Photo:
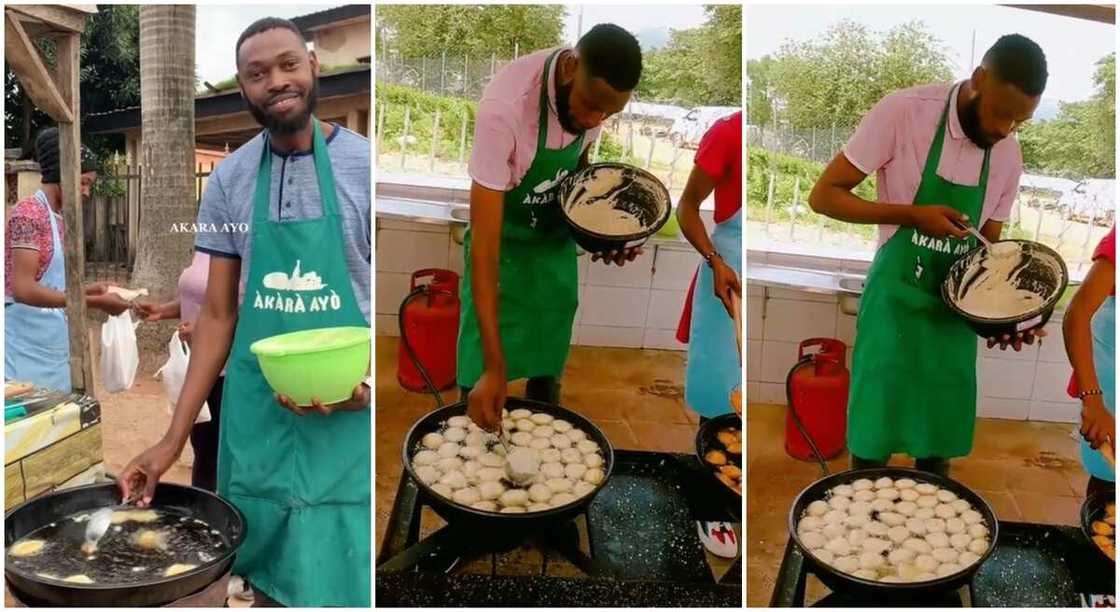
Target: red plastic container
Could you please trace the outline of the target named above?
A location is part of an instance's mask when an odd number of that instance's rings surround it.
[[[844,450],[846,442],[846,417],[850,376],[846,366],[846,345],[839,340],[824,338],[813,338],[801,342],[799,349],[799,363],[808,353],[809,361],[799,364],[791,374],[790,384],[791,404],[786,418],[785,449],[790,456],[802,460],[814,460],[809,446],[796,426],[792,414],[794,410],[824,457],[828,459],[838,455]]]
[[[456,377],[456,348],[459,325],[460,303],[458,295],[459,275],[452,271],[440,269],[424,269],[413,272],[410,283],[410,299],[404,307],[402,333],[407,334],[408,341],[418,360],[427,372],[433,383],[440,391],[454,386]],[[412,362],[402,341],[399,346],[397,379],[404,388],[413,391],[426,391],[424,380]],[[412,294],[418,287],[422,288],[418,293]]]

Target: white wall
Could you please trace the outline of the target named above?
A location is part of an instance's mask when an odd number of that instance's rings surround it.
[[[700,260],[699,255],[686,243],[661,242],[647,245],[642,256],[622,267],[593,263],[587,255],[579,257],[580,301],[572,342],[577,345],[682,350],[687,348],[675,340],[675,332],[689,283]],[[398,335],[397,312],[401,301],[408,293],[410,276],[413,271],[430,267],[449,269],[461,274],[463,270],[462,246],[452,239],[450,227],[446,225],[417,223],[379,218],[376,240],[376,332],[382,335]]]
[[[855,317],[843,314],[840,310],[837,296],[748,285],[747,300],[748,402],[785,404],[785,377],[796,361],[798,344],[801,340],[821,336],[839,339],[848,345],[848,367],[851,368],[851,351],[855,341]],[[1079,417],[1079,404],[1064,393],[1071,373],[1062,342],[1061,313],[1056,312],[1046,328],[1049,335],[1038,345],[1026,347],[1021,351],[989,349],[978,338],[978,416],[1022,420],[1076,422]]]

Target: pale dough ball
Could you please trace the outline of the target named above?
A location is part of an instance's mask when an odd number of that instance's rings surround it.
[[[576,497],[570,493],[562,492],[554,495],[550,501],[550,505],[553,507],[559,507],[570,503],[576,500]]]
[[[922,572],[916,577],[915,581],[920,582],[934,580],[938,577],[934,572]]]
[[[481,454],[478,460],[484,467],[494,467],[496,468],[503,467],[505,463],[505,458],[492,452]]]
[[[590,468],[584,473],[583,480],[592,484],[595,485],[599,484],[604,479],[605,475],[604,471],[599,468]]]
[[[922,508],[935,508],[938,504],[937,497],[930,495],[923,495],[916,500],[917,507]]]
[[[843,556],[849,555],[851,551],[851,546],[847,540],[843,538],[836,538],[826,543],[825,548],[834,555]]]
[[[596,486],[584,480],[582,480],[575,483],[573,487],[573,493],[578,497],[583,497],[591,493],[595,488]]]
[[[903,478],[895,481],[895,487],[901,490],[914,488],[917,483],[913,480],[909,478]]]
[[[561,433],[565,433],[569,431],[573,428],[572,424],[567,421],[560,419],[556,419],[551,422],[552,426],[556,432]]]
[[[499,481],[482,481],[479,486],[480,497],[484,500],[491,500],[498,499],[506,490],[504,485]]]
[[[900,544],[911,536],[911,532],[906,526],[897,526],[889,529],[887,534],[889,539],[896,544]]]
[[[923,495],[935,495],[938,489],[936,486],[929,483],[920,483],[915,486],[915,488],[918,492]]]
[[[558,449],[570,449],[573,443],[570,438],[563,434],[555,434],[549,439],[552,446]]]
[[[945,532],[946,528],[945,520],[936,518],[926,519],[925,523],[926,529],[928,533],[940,533]]]
[[[561,458],[564,463],[575,463],[583,461],[583,454],[579,452],[579,450],[575,448],[568,448],[561,450]]]
[[[840,510],[846,510],[851,505],[852,501],[851,499],[846,497],[840,496],[835,496],[830,498],[828,503],[833,509]]]
[[[878,490],[877,494],[877,498],[879,499],[891,501],[897,500],[900,496],[900,492],[894,488],[886,488]]]
[[[533,438],[529,445],[530,448],[538,450],[543,450],[548,448],[552,445],[548,438]]]
[[[532,436],[539,438],[550,438],[556,433],[554,429],[547,425],[539,425],[532,430]]]
[[[962,551],[957,562],[963,567],[968,567],[976,563],[980,558],[980,556],[970,551]]]
[[[477,470],[476,476],[479,481],[495,481],[499,480],[504,476],[504,472],[502,469],[493,467],[483,467]]]
[[[497,444],[492,447],[491,452],[494,454],[504,458],[507,453],[505,446],[501,444]]]
[[[872,570],[876,570],[884,565],[884,559],[880,554],[864,551],[859,557],[859,562],[861,569]]]
[[[552,422],[555,418],[551,415],[546,413],[536,413],[529,417],[533,422],[539,425],[547,425]]]
[[[964,534],[968,530],[966,525],[960,518],[951,518],[946,520],[946,531],[950,534]]]
[[[963,499],[958,499],[950,503],[954,509],[960,514],[966,511],[972,509],[968,501]]]
[[[921,572],[914,563],[903,563],[896,567],[899,577],[904,581],[909,582],[917,580]]]
[[[958,496],[951,491],[945,489],[941,489],[935,494],[938,500],[943,503],[950,503],[957,500]]]
[[[467,486],[466,476],[460,471],[451,471],[453,472],[446,473],[440,478],[439,483],[447,486],[453,490],[457,490]]]
[[[533,436],[531,433],[523,431],[517,431],[510,436],[510,442],[518,446],[527,446],[533,441]]]
[[[879,537],[885,536],[890,528],[884,522],[872,521],[862,528],[869,534]]]
[[[982,555],[987,552],[989,545],[988,541],[985,539],[973,539],[968,546],[969,551],[977,555]]]
[[[457,457],[460,447],[458,443],[452,442],[444,442],[439,448],[437,452],[441,458]]]
[[[468,428],[471,423],[470,419],[465,416],[460,415],[451,417],[447,420],[447,424],[449,427],[460,428]]]
[[[850,497],[854,493],[854,489],[851,485],[845,484],[841,484],[831,489],[831,495],[840,495]]]
[[[844,512],[839,510],[831,510],[823,516],[826,523],[833,524],[843,524],[848,515]]]
[[[912,488],[907,489],[900,489],[900,499],[904,501],[914,502],[921,496],[917,491]]]
[[[503,507],[514,506],[523,506],[527,504],[529,497],[528,492],[522,489],[508,489],[499,496],[499,502]]]
[[[464,463],[461,469],[469,482],[475,482],[479,480],[478,476],[478,472],[482,467],[479,462],[471,460]]]
[[[552,490],[546,485],[542,484],[534,484],[528,489],[529,498],[534,502],[541,503],[548,502],[553,494]]]
[[[595,441],[585,439],[577,443],[577,447],[581,453],[585,454],[594,453],[599,451],[599,446]]]
[[[906,528],[911,532],[918,535],[923,535],[927,533],[925,523],[923,520],[915,518],[906,519]]]
[[[861,528],[870,522],[870,517],[867,515],[847,515],[844,520],[845,525],[851,528]]]
[[[810,550],[814,551],[817,549],[823,548],[827,542],[823,535],[814,531],[810,531],[801,534],[802,544]]]
[[[825,523],[824,527],[821,530],[821,532],[828,540],[845,537],[848,532],[847,528],[840,524],[835,524]]]
[[[895,526],[903,524],[906,520],[905,516],[896,512],[884,512],[879,514],[879,520],[883,523],[889,526]]]
[[[924,572],[934,572],[939,564],[934,557],[928,554],[919,554],[915,560],[915,566],[920,570]]]
[[[924,520],[936,517],[935,516],[934,509],[930,508],[918,508],[914,513],[913,517]]]
[[[500,513],[524,513],[527,511],[525,507],[521,506],[506,506],[501,508]]]
[[[551,462],[540,465],[539,472],[547,478],[560,478],[564,477],[565,469],[563,464],[556,462]]]
[[[950,538],[944,533],[931,533],[926,536],[926,540],[934,549],[947,548],[950,546]]]
[[[584,464],[576,463],[569,464],[564,467],[564,473],[566,477],[572,480],[580,480],[587,471],[588,469]]]
[[[520,431],[523,431],[531,433],[536,426],[537,425],[527,418],[525,419],[520,419],[515,422],[515,428]]]
[[[868,489],[864,489],[862,490],[858,490],[853,493],[852,499],[858,501],[870,502],[876,499],[876,495],[875,491]]]
[[[432,432],[431,433],[425,434],[422,439],[422,443],[427,449],[436,450],[445,442],[443,437],[440,433]]]
[[[892,479],[888,477],[881,477],[874,482],[874,487],[877,489],[882,489],[891,488],[894,484]]]
[[[901,577],[891,574],[893,575],[887,575],[880,578],[880,582],[887,583],[901,583],[905,582]]]
[[[509,418],[516,420],[527,419],[531,417],[533,413],[530,410],[522,408],[511,410],[508,414]]]
[[[484,500],[471,504],[471,507],[478,510],[487,511],[493,512],[498,510],[498,507],[496,503],[492,501],[488,501]]]
[[[425,449],[417,452],[413,458],[413,465],[416,466],[431,465],[436,463],[441,457],[434,451]]]
[[[913,516],[917,508],[916,504],[913,502],[907,502],[903,501],[895,504],[895,512],[905,516]]]
[[[862,541],[861,546],[864,551],[872,552],[877,554],[881,554],[891,549],[892,545],[889,540],[870,537]]]
[[[897,548],[888,553],[888,559],[892,564],[897,565],[911,561],[915,558],[916,554],[913,550],[905,548]]]
[[[483,452],[482,446],[464,446],[459,449],[459,456],[466,459],[477,459]]]
[[[553,507],[546,503],[532,502],[527,507],[527,512],[537,512],[547,510]]]
[[[466,487],[454,491],[453,496],[454,501],[461,504],[468,505],[474,504],[481,500],[479,490],[473,487]]]
[[[878,576],[877,572],[871,569],[860,569],[853,572],[854,576],[867,580],[877,580]]]
[[[881,499],[877,499],[870,503],[870,510],[877,512],[887,512],[893,510],[894,504],[892,501]],[[864,503],[863,501],[858,503]]]
[[[439,471],[434,467],[430,465],[422,465],[415,468],[416,474],[420,481],[429,485],[437,481],[440,476]]]
[[[833,565],[835,557],[832,553],[822,548],[818,549],[812,550],[812,554],[819,560],[823,562],[828,565]]]
[[[577,443],[586,439],[586,433],[582,430],[573,428],[566,433],[567,437],[574,442]]]
[[[870,480],[865,478],[862,478],[855,481],[851,484],[853,491],[869,490],[874,487],[874,483]]]
[[[553,463],[562,461],[562,455],[560,451],[554,448],[545,449],[540,452],[540,458],[542,463]]]
[[[933,549],[925,540],[917,538],[911,538],[903,542],[903,547],[920,554],[927,554]]]
[[[974,510],[968,510],[960,514],[962,519],[967,525],[973,525],[981,523],[983,520],[983,516],[978,512]]]
[[[858,558],[851,556],[839,556],[834,559],[833,566],[840,571],[851,574],[858,570],[859,566]]]
[[[945,519],[950,519],[956,516],[956,512],[951,505],[943,503],[936,506],[935,509],[935,515],[940,518]]]
[[[516,428],[516,423],[511,419],[505,418],[502,422],[502,427],[503,431],[508,432],[513,432]]]
[[[467,431],[465,428],[457,427],[450,427],[443,433],[445,440],[457,443],[464,441],[467,436]]]
[[[464,461],[457,457],[449,457],[447,458],[443,458],[436,462],[436,466],[441,472],[445,474],[452,471],[461,470]]]
[[[447,498],[451,498],[453,494],[452,489],[446,485],[439,483],[437,483],[432,485],[431,489],[442,497]]]
[[[935,548],[931,554],[939,563],[955,563],[958,558],[958,552],[951,548]]]
[[[855,501],[851,503],[847,509],[848,513],[852,515],[860,514],[869,515],[872,510],[872,506],[866,502]]]
[[[988,534],[988,529],[983,525],[979,524],[976,524],[968,526],[967,531],[968,535],[975,539],[985,538]]]
[[[552,478],[547,480],[545,484],[555,493],[561,493],[570,491],[573,485],[572,481],[566,478]]]
[[[970,535],[962,533],[957,533],[949,537],[950,545],[954,548],[960,550],[966,550],[973,538]]]
[[[847,532],[847,539],[850,545],[855,546],[859,546],[868,536],[868,532],[862,529],[856,528]]]
[[[951,575],[961,571],[962,567],[955,563],[945,563],[938,567],[936,574],[941,577],[947,576]]]
[[[591,454],[585,455],[584,464],[589,468],[594,468],[601,467],[604,463],[603,457],[600,454]]]

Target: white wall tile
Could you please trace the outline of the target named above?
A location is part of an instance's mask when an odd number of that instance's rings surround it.
[[[748,340],[747,344],[746,367],[746,376],[749,381],[760,381],[762,377],[762,341]]]
[[[645,253],[632,262],[627,262],[624,266],[608,265],[601,262],[589,262],[587,283],[592,285],[618,287],[647,288],[651,285],[653,257],[652,253]],[[677,289],[687,289],[687,279]]]
[[[420,223],[397,219],[377,217],[377,228],[381,230],[391,230],[410,231],[428,233],[448,233],[448,224],[432,223]]]
[[[376,256],[377,272],[395,272],[411,274],[413,271],[426,268],[448,268],[448,244],[451,238],[446,231],[441,234],[410,231],[384,230],[379,233]]]
[[[649,290],[595,286],[589,284],[585,290],[581,315],[581,325],[625,327],[636,327],[640,330],[645,323],[649,296]]]
[[[1038,353],[1040,361],[1056,363],[1068,363],[1068,358],[1065,349],[1061,324],[1051,321],[1044,327],[1048,335],[1041,339],[1041,346]]]
[[[760,285],[748,283],[746,289],[746,295],[749,297],[762,297],[766,295],[766,291],[764,287]]]
[[[999,398],[982,398],[979,399],[977,406],[977,415],[981,417],[1020,420],[1026,420],[1030,409],[1030,402],[1027,400],[1005,399]]]
[[[643,340],[643,327],[616,327],[602,326],[580,325],[578,339],[580,345],[591,346],[637,348],[641,348]]]
[[[769,297],[776,299],[830,303],[835,304],[839,300],[835,294],[827,294],[804,291],[798,291],[775,287],[769,289]]]
[[[652,282],[652,287],[657,289],[676,290],[687,290],[698,264],[702,259],[697,252],[657,247],[656,259],[653,263],[654,268]]]
[[[408,295],[411,275],[391,272],[378,272],[376,277],[375,308],[376,313],[397,316],[401,301]]]
[[[763,316],[764,306],[764,298],[760,297],[747,297],[746,302],[746,319],[747,335],[748,339],[757,340],[763,339],[764,335],[764,320]]]
[[[680,321],[686,295],[684,291],[651,290],[647,317],[645,324],[647,328],[662,330],[676,330]],[[729,320],[729,329],[731,325]]]
[[[380,314],[375,314],[375,334],[381,336],[390,336],[395,337],[399,336],[399,330],[398,319],[396,315]]]
[[[797,360],[798,345],[793,343],[770,341],[763,341],[761,353],[760,382],[784,384],[788,373]]]
[[[746,387],[747,393],[747,398],[748,405],[762,402],[761,395],[760,383],[754,382],[748,382]]]
[[[1064,403],[1074,403],[1074,399],[1069,397],[1066,391],[1072,372],[1072,367],[1067,363],[1057,363],[1039,362],[1034,375],[1035,381],[1032,399],[1042,401]]]
[[[585,255],[577,257],[577,276],[579,284],[586,284],[588,278],[590,262],[590,255]]]
[[[815,337],[834,337],[836,333],[837,307],[832,304],[812,302],[770,299],[766,305],[766,313],[767,317],[764,328],[764,339],[791,342],[799,342],[805,339]]]
[[[455,272],[462,277],[464,273],[464,268],[465,264],[464,257],[464,249],[463,245],[457,243],[453,240],[448,240],[448,262],[447,269]]]
[[[835,338],[845,343],[850,348],[854,346],[856,333],[856,324],[857,316],[843,314],[838,307],[837,312],[837,318]]]
[[[1029,417],[1031,421],[1043,421],[1069,423],[1080,423],[1080,404],[1076,403],[1066,403],[1031,401]]]
[[[643,348],[650,349],[682,351],[687,351],[687,345],[680,342],[676,339],[675,330],[645,328],[642,344]]]
[[[1029,362],[1003,359],[983,358],[980,362],[980,368],[978,374],[978,385],[981,397],[1029,400],[1031,396],[1034,379],[1034,363]]]
[[[770,383],[759,383],[759,402],[767,404],[786,405],[787,401],[785,384]]]

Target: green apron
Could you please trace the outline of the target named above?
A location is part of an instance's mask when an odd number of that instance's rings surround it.
[[[305,607],[328,606],[368,607],[370,603],[370,545],[371,415],[368,410],[299,417],[279,406],[248,347],[259,339],[283,333],[315,328],[368,325],[354,295],[343,248],[343,233],[331,165],[318,120],[314,119],[313,152],[323,210],[323,217],[281,223],[268,220],[272,155],[266,136],[255,188],[251,234],[251,264],[228,366],[221,413],[218,490],[244,513],[249,527],[232,571],[248,578],[252,585],[283,605]],[[301,274],[317,273],[323,282],[319,290],[281,290],[264,288],[263,279],[269,273]]]
[[[977,336],[941,300],[940,286],[953,262],[974,245],[974,237],[933,239],[909,227],[900,227],[878,252],[869,271],[858,314],[850,392],[848,444],[851,454],[861,459],[886,460],[893,453],[905,453],[917,459],[963,457],[971,451],[975,423]],[[985,152],[978,186],[957,185],[938,176],[949,107],[948,100],[929,151],[913,205],[945,205],[967,215],[972,222],[980,219],[988,179],[990,151]]]
[[[522,181],[504,195],[499,268],[499,324],[501,343],[506,360],[508,380],[546,376],[558,376],[562,373],[570,347],[572,327],[578,303],[577,253],[575,245],[560,212],[556,188],[562,178],[578,167],[583,148],[583,135],[563,149],[554,150],[546,148],[549,120],[548,87],[550,67],[559,52],[555,52],[545,63],[540,92],[540,109],[537,147],[533,161]],[[482,345],[471,285],[471,232],[468,228],[464,241],[465,274],[461,287],[461,321],[458,342],[457,381],[460,387],[473,387],[483,372]]]

